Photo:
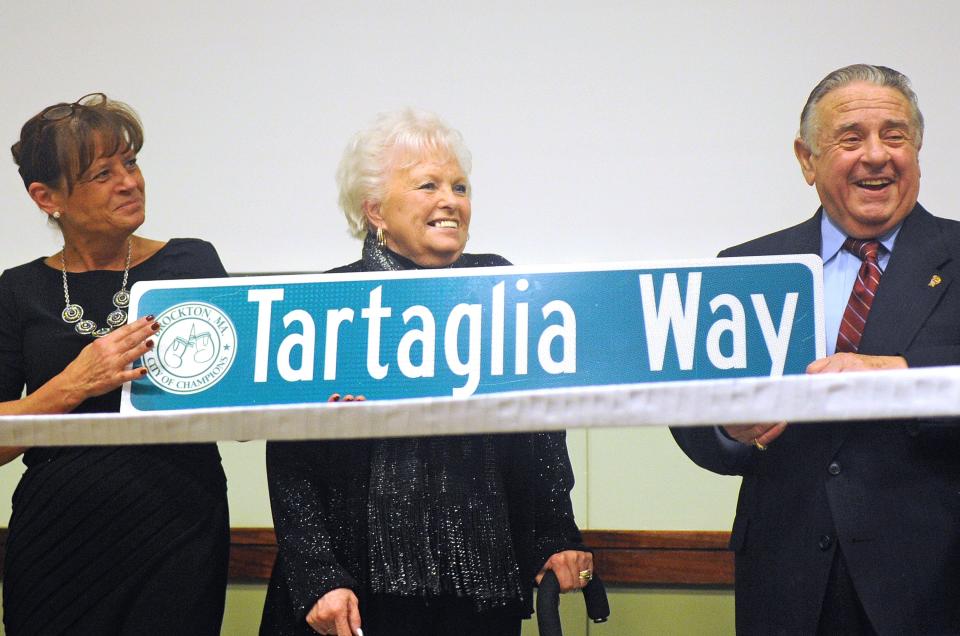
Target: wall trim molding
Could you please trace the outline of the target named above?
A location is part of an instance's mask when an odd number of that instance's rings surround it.
[[[608,585],[708,587],[731,587],[733,583],[733,555],[727,548],[730,533],[714,531],[583,530],[584,542],[594,550],[597,571]],[[276,553],[274,529],[267,527],[231,528],[230,581],[236,583],[265,583],[269,578]],[[7,532],[7,528],[0,528],[0,568],[2,568]]]
[[[594,550],[596,569],[605,582],[612,585],[636,585],[657,586],[668,585],[702,587],[733,587],[734,569],[733,553],[727,549],[730,533],[718,531],[656,531],[634,530],[583,530],[584,542]]]
[[[715,587],[731,587],[733,583],[733,555],[727,548],[730,533],[715,531],[583,530],[584,542],[594,550],[597,571],[607,584],[616,585]],[[273,528],[233,528],[232,535],[230,577],[233,582],[261,582],[268,580],[276,552]]]

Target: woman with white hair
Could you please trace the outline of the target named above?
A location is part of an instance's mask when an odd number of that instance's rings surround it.
[[[353,636],[363,630],[365,636],[519,634],[522,618],[532,615],[532,588],[548,568],[554,570],[564,591],[582,588],[592,576],[592,555],[583,548],[568,496],[574,482],[563,433],[542,433],[312,442],[275,442],[267,445],[268,480],[279,549],[264,610],[261,634],[331,634]],[[332,271],[337,273],[509,265],[500,255],[463,253],[471,220],[470,155],[459,133],[431,114],[407,110],[381,116],[370,129],[358,133],[348,146],[339,168],[340,202],[354,236],[363,239],[361,260]]]

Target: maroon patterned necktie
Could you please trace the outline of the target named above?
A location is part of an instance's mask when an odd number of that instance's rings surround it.
[[[880,243],[875,240],[862,240],[847,238],[844,243],[843,248],[859,257],[862,262],[841,322],[835,352],[857,352],[870,309],[880,282],[881,272],[877,259]]]

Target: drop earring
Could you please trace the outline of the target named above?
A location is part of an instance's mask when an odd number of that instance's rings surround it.
[[[384,233],[382,227],[378,227],[376,232],[376,236],[377,246],[382,249],[386,247],[386,241]]]

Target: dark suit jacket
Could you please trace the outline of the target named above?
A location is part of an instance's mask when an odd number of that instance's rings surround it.
[[[677,429],[671,432],[685,453],[699,465],[717,473],[744,475],[730,544],[736,555],[736,618],[738,634],[815,634],[831,562],[839,542],[858,594],[873,625],[880,634],[960,633],[960,430],[949,421],[884,421],[793,424],[764,452],[745,445],[722,445],[717,428]],[[872,307],[860,345],[861,354],[903,355],[911,367],[959,364],[960,355],[960,223],[934,217],[918,204],[904,222]],[[721,257],[810,253],[820,255],[820,211],[807,222],[721,252]],[[933,288],[928,284],[935,273],[943,280]]]

